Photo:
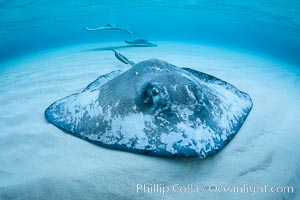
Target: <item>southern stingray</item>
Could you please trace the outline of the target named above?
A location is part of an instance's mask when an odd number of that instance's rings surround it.
[[[161,60],[151,59],[135,64],[127,71],[114,71],[99,77],[80,92],[69,96],[55,102],[46,109],[45,114],[48,121],[63,130],[76,136],[104,147],[151,155],[173,157],[197,157],[204,158],[220,151],[237,133],[245,121],[252,107],[252,101],[249,95],[240,91],[232,85],[211,75],[188,68],[180,68]]]
[[[123,28],[117,26],[112,24],[107,24],[105,25],[100,27],[94,28],[84,27],[84,29],[91,32],[92,31],[121,31],[131,34],[133,34],[133,32]]]
[[[125,40],[124,42],[131,45],[139,46],[156,47],[157,45],[158,44],[154,44],[148,41],[149,40],[142,39],[138,39],[136,40],[131,41]]]

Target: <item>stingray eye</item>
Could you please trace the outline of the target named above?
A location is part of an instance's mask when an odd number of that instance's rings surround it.
[[[158,89],[154,88],[152,90],[152,96],[156,96],[159,92]]]

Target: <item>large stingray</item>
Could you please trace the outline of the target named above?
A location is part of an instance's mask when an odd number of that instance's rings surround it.
[[[127,71],[115,71],[101,76],[80,92],[59,100],[46,109],[45,114],[47,120],[59,128],[76,136],[105,147],[122,150],[160,156],[181,157],[197,157],[204,158],[218,152],[229,142],[240,129],[252,107],[252,101],[248,94],[240,91],[233,85],[207,74],[188,68],[180,68],[161,60],[153,59],[140,62]]]

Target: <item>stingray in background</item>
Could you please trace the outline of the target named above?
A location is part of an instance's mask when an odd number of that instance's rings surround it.
[[[147,40],[143,39],[139,39],[131,41],[125,40],[123,41],[128,44],[137,46],[150,47],[155,47],[158,45],[153,43],[152,43]]]
[[[245,121],[252,107],[252,101],[249,95],[240,91],[233,85],[207,74],[188,68],[180,68],[161,60],[151,59],[136,64],[125,72],[119,70],[101,76],[86,87],[83,91],[64,98],[55,102],[46,109],[45,114],[48,121],[63,130],[76,136],[104,147],[158,156],[175,157],[196,157],[203,158],[213,155],[222,149],[234,136],[239,130]]]
[[[85,30],[90,31],[105,31],[109,30],[116,31],[121,31],[126,32],[130,34],[134,33],[133,32],[123,28],[119,27],[115,25],[109,24],[107,24],[101,27],[96,28],[92,28],[84,27]]]

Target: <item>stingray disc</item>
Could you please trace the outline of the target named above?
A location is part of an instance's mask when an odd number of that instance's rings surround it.
[[[105,147],[133,152],[162,156],[177,157],[197,157],[204,158],[221,150],[237,133],[244,122],[252,107],[252,101],[249,95],[240,91],[233,85],[207,74],[187,68],[180,68],[160,60],[153,59],[138,63],[125,72],[117,71],[101,76],[85,88],[83,91],[64,98],[54,103],[46,109],[45,114],[48,121],[63,130],[81,138]]]

